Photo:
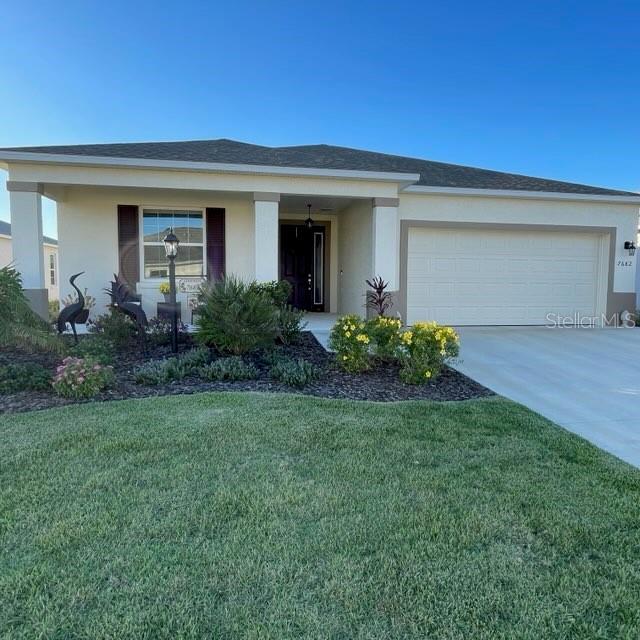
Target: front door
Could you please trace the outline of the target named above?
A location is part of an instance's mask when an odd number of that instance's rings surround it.
[[[288,281],[292,287],[292,292],[290,303],[297,308],[310,311],[324,311],[324,293],[325,227],[315,226],[310,229],[304,225],[284,224],[280,226],[280,278]]]

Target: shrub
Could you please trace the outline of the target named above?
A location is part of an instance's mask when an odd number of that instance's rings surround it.
[[[72,347],[72,352],[75,357],[88,357],[101,364],[107,365],[112,363],[115,349],[113,343],[101,334],[94,334],[96,335],[82,337],[76,345]]]
[[[290,386],[301,388],[318,378],[320,374],[318,367],[302,358],[296,360],[290,359],[282,359],[274,364],[270,371],[271,377]]]
[[[52,385],[54,390],[58,395],[71,398],[86,398],[91,397],[113,384],[114,379],[112,367],[102,365],[88,358],[67,357],[57,368]]]
[[[161,384],[167,380],[167,373],[166,360],[160,360],[158,361],[153,361],[137,366],[133,372],[134,379],[137,384],[154,385]]]
[[[170,319],[166,318],[158,318],[156,317],[149,320],[147,328],[147,336],[152,343],[159,346],[168,345],[171,341],[172,324]],[[185,325],[180,321],[178,321],[178,342],[184,342],[186,331]]]
[[[401,338],[400,358],[401,364],[400,377],[405,383],[416,384],[424,383],[436,378],[445,363],[459,354],[459,338],[455,330],[450,327],[440,325],[435,322],[420,322],[414,324],[412,328],[402,333]]]
[[[278,336],[283,344],[288,345],[297,343],[307,323],[303,321],[305,313],[303,310],[296,309],[287,304],[279,308],[278,319]]]
[[[26,390],[45,390],[51,388],[51,373],[41,365],[33,363],[26,363],[24,364],[13,364],[0,366],[0,393],[11,393]]]
[[[53,324],[57,321],[58,316],[60,312],[60,300],[48,300],[48,308],[49,322]]]
[[[57,352],[62,352],[64,345],[52,332],[50,326],[31,309],[27,298],[22,287],[22,281],[19,273],[10,266],[0,267],[0,346],[25,348],[23,349]]]
[[[400,320],[381,316],[377,316],[367,322],[366,329],[372,340],[374,353],[378,357],[384,360],[392,360],[396,358],[398,354],[398,350],[401,344],[401,336],[400,329],[402,324]]]
[[[339,318],[331,331],[329,342],[330,348],[336,352],[338,364],[345,370],[349,372],[360,372],[369,368],[370,362],[369,345],[371,340],[367,332],[365,320],[356,315],[347,315]]]
[[[284,280],[274,281],[264,283],[252,282],[250,288],[257,293],[260,293],[266,295],[276,307],[283,307],[288,304],[292,291],[292,286],[288,281]]]
[[[389,283],[384,281],[382,277],[378,276],[366,281],[366,283],[370,288],[366,294],[366,307],[373,310],[378,316],[384,316],[385,312],[393,305],[392,294],[386,291]]]
[[[245,362],[240,356],[230,356],[232,357],[221,358],[211,363],[200,368],[199,371],[200,376],[206,379],[214,381],[234,381],[251,379],[255,379],[259,373],[253,364]]]
[[[134,378],[136,383],[154,385],[175,380],[180,380],[188,375],[196,373],[202,366],[209,362],[210,358],[210,353],[208,349],[202,348],[189,351],[184,354],[177,357],[173,357],[162,360],[149,362],[139,366],[134,369]]]
[[[238,355],[273,344],[278,332],[278,310],[269,295],[254,283],[248,284],[232,276],[228,276],[201,289],[196,319],[196,339],[203,344],[214,347],[220,352]]]
[[[87,324],[89,332],[99,334],[112,343],[117,348],[122,348],[128,346],[133,338],[136,334],[137,330],[136,326],[130,318],[120,311],[110,307],[108,313],[99,316],[94,320],[90,320]]]

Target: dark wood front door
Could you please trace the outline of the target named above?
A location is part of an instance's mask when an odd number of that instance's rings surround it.
[[[324,311],[324,295],[325,231],[324,227],[316,226],[309,229],[304,225],[283,224],[280,228],[280,276],[292,285],[292,293],[290,302],[294,307],[310,311]]]

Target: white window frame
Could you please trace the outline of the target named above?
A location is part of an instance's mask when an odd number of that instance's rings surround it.
[[[159,283],[168,279],[160,277],[149,278],[145,278],[144,252],[145,242],[144,239],[144,209],[159,211],[198,212],[202,214],[203,243],[184,243],[184,246],[202,246],[203,252],[203,263],[202,278],[207,278],[207,240],[206,217],[206,208],[199,205],[183,205],[185,204],[174,205],[138,204],[139,243],[140,247],[139,256],[139,270],[141,283]],[[182,280],[187,279],[200,280],[202,276],[178,276],[177,274],[176,278]],[[146,243],[150,246],[160,245],[165,246],[160,242],[158,243]]]
[[[49,286],[57,286],[57,256],[55,252],[51,252],[49,255],[49,263],[48,267],[49,275]]]

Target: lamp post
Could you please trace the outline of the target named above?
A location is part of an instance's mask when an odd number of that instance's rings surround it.
[[[172,349],[173,353],[178,353],[178,336],[177,313],[176,294],[175,271],[175,259],[178,253],[179,241],[172,228],[169,228],[169,231],[163,240],[165,248],[166,255],[169,261],[169,274],[170,296],[171,318],[172,325],[171,338]]]

